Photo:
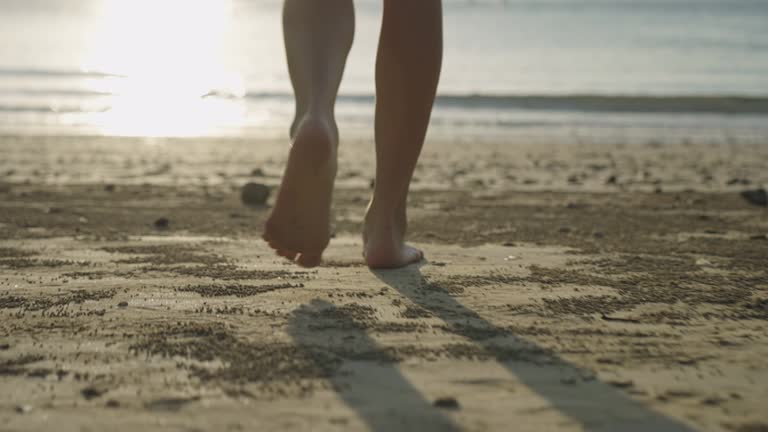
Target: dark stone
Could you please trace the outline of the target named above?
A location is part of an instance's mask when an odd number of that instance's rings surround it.
[[[634,386],[634,382],[630,380],[612,380],[607,382],[608,384],[621,389],[629,388]]]
[[[145,403],[144,407],[149,410],[154,411],[164,411],[177,412],[186,405],[192,402],[199,401],[200,397],[198,396],[188,398],[166,398],[156,399]]]
[[[108,192],[113,192],[115,189],[115,185],[113,184],[107,184],[104,186],[104,190]]]
[[[726,183],[726,185],[748,185],[752,183],[749,179],[737,178],[731,178],[733,179],[729,179]]]
[[[117,306],[121,308],[126,308],[128,306],[128,302],[124,301],[123,301],[119,303],[118,304]]]
[[[260,183],[249,182],[242,187],[241,192],[241,201],[248,206],[261,206],[266,204],[270,194],[270,190],[268,186]]]
[[[81,390],[81,394],[86,400],[90,400],[101,396],[107,392],[106,388],[97,387],[93,386],[89,386]]]
[[[170,222],[168,218],[164,217],[159,217],[154,223],[155,228],[160,229],[167,229],[169,226]]]
[[[32,412],[32,407],[33,406],[24,404],[25,405],[18,405],[15,407],[15,411],[20,414],[25,414],[30,412],[31,410]]]
[[[741,192],[741,196],[750,203],[754,205],[764,207],[768,206],[768,193],[763,187],[758,189],[746,190]]]
[[[458,401],[453,397],[443,397],[435,400],[434,402],[434,406],[439,408],[446,409],[456,410],[460,408]]]

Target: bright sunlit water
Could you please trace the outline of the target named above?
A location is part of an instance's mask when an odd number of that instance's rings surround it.
[[[451,130],[502,131],[530,127],[615,127],[620,124],[664,127],[714,125],[752,129],[768,128],[768,0],[456,0],[445,2],[445,59],[433,129]],[[179,136],[285,133],[293,108],[282,43],[279,0],[0,0],[0,129],[36,133],[93,133],[110,135]],[[380,0],[357,1],[357,32],[338,103],[339,122],[353,129],[370,130],[372,117],[375,50],[380,18]],[[762,108],[727,114],[722,96],[748,96],[760,98]],[[674,114],[660,113],[655,99],[638,101],[634,96],[663,96],[678,102]],[[688,95],[714,96],[703,115],[698,102],[679,98]],[[591,96],[587,102],[572,95]]]

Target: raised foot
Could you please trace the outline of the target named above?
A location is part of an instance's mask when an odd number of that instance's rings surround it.
[[[320,264],[322,254],[330,240],[330,213],[332,193],[336,172],[336,157],[337,141],[335,125],[331,122],[316,118],[304,118],[295,130],[294,137],[281,185],[279,189],[274,207],[265,225],[263,237],[277,254],[306,267],[313,267]]]

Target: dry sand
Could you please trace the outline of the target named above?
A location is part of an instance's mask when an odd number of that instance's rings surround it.
[[[412,199],[412,238],[427,251],[428,262],[400,270],[372,272],[362,265],[358,232],[370,185],[370,142],[345,142],[335,203],[336,233],[322,268],[301,270],[273,256],[257,237],[269,206],[247,208],[240,203],[239,190],[248,181],[277,185],[286,148],[277,141],[35,137],[0,137],[0,430],[207,430],[540,431],[677,431],[700,430],[749,432],[768,431],[768,209],[743,200],[738,192],[768,184],[768,145],[726,140],[582,144],[571,142],[430,142],[416,177]]]

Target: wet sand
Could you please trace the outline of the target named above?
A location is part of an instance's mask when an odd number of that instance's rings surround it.
[[[532,142],[528,140],[429,142],[415,180],[411,203],[411,238],[427,252],[428,262],[400,270],[370,272],[362,263],[358,234],[370,187],[373,163],[368,142],[343,142],[335,210],[335,233],[323,267],[300,270],[274,256],[258,237],[270,205],[244,206],[239,193],[246,182],[277,185],[286,149],[279,141],[109,138],[0,136],[0,430],[413,430],[768,431],[768,326],[768,208],[746,200],[740,193],[768,185],[768,145],[726,139],[589,143],[579,139]]]

